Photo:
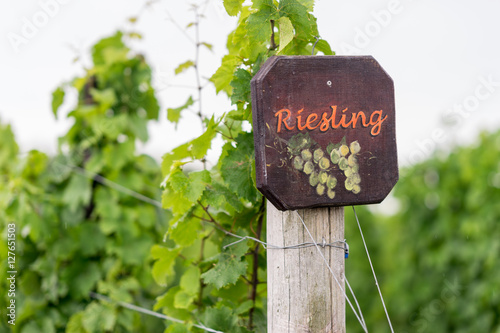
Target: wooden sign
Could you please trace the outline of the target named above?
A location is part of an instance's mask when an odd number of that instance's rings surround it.
[[[372,56],[275,56],[268,60],[251,81],[252,95],[257,187],[279,210],[290,210],[326,206],[340,206],[377,203],[385,198],[398,180],[398,172],[395,130],[395,110],[393,81]]]

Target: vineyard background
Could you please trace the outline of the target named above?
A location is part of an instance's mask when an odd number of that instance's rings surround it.
[[[150,69],[149,43],[164,43],[161,32],[150,35],[139,33],[151,12],[159,13],[162,3],[138,3],[132,13],[120,17],[124,29],[116,34],[108,25],[106,37],[77,53],[79,59],[65,78],[41,77],[52,92],[43,98],[48,104],[32,123],[38,124],[30,134],[34,140],[52,136],[46,133],[58,132],[57,151],[32,151],[24,139],[21,150],[15,140],[29,132],[13,114],[30,104],[21,99],[1,105],[0,154],[0,199],[2,268],[6,266],[6,223],[16,222],[18,230],[17,323],[13,332],[129,332],[133,331],[200,332],[200,325],[227,332],[265,332],[266,277],[265,252],[260,244],[248,240],[227,248],[239,235],[265,239],[265,204],[253,180],[253,151],[250,116],[249,81],[267,57],[273,54],[310,54],[317,35],[323,36],[315,51],[330,55],[328,32],[317,30],[311,1],[283,0],[276,4],[255,0],[252,14],[238,1],[226,1],[221,15],[234,15],[235,32],[214,33],[217,38],[228,39],[227,50],[216,55],[204,29],[211,21],[200,14],[221,7],[206,1],[190,9],[183,18],[171,13],[169,27],[171,35],[186,31],[186,44],[169,41],[168,70]],[[401,332],[500,332],[500,299],[496,255],[500,248],[498,220],[500,216],[500,133],[491,130],[498,128],[498,66],[489,68],[491,52],[480,52],[477,59],[485,60],[445,78],[445,69],[433,67],[433,83],[410,92],[403,87],[415,77],[428,82],[426,75],[407,75],[425,67],[405,64],[403,70],[381,53],[382,62],[403,91],[398,108],[398,126],[405,128],[414,121],[416,130],[406,132],[403,141],[401,179],[385,205],[358,208],[394,326]],[[387,328],[350,210],[346,208],[346,236],[352,250],[345,268],[371,331],[383,331]],[[412,4],[436,20],[445,8],[452,8],[450,16],[466,11],[465,5],[443,4],[433,7],[424,2],[400,3],[407,13]],[[371,38],[376,58],[379,49],[387,48],[379,38],[394,42],[391,32],[404,22],[401,10],[388,25],[388,31]],[[122,308],[116,301],[132,303],[182,320],[186,325],[163,320]],[[417,126],[425,117],[415,115],[426,106],[434,113],[447,115],[442,123],[429,119],[435,126]],[[435,98],[427,97],[458,78],[464,83],[458,91],[451,89]],[[43,42],[42,30],[40,36],[29,42],[20,57],[21,61]],[[57,116],[61,129],[52,131],[35,121]],[[28,88],[30,72],[21,72],[14,83],[26,82],[24,95],[37,90]],[[487,120],[489,130],[474,138],[478,122]],[[347,311],[349,331],[361,331],[352,314]],[[443,47],[448,53],[461,47],[451,37]],[[274,49],[268,17],[277,22]],[[161,161],[142,152],[156,150],[165,153]],[[4,80],[2,92],[23,89]],[[493,26],[484,8],[484,32]],[[7,289],[6,270],[0,272],[2,291]],[[69,3],[51,22],[64,18],[64,10],[78,5]],[[405,48],[391,48],[392,57],[399,57]],[[2,319],[0,330],[7,332],[13,329]],[[98,300],[96,294],[108,296],[113,302]],[[5,310],[8,298],[1,296],[0,307]],[[437,52],[436,64],[444,64],[441,53]],[[380,1],[376,14],[389,5]],[[219,69],[204,61],[215,58]],[[490,51],[491,44],[473,44]],[[347,41],[332,48],[341,51]],[[314,14],[325,5],[318,1]],[[376,18],[367,14],[368,20],[361,28]],[[440,37],[452,33],[442,28]],[[153,139],[158,148],[145,144]],[[69,64],[73,54],[64,53]],[[466,145],[461,137],[470,137]]]

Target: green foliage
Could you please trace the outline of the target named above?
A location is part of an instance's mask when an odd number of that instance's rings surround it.
[[[164,175],[162,205],[174,214],[170,221],[165,243],[152,249],[152,255],[156,260],[153,273],[158,283],[166,287],[165,293],[158,298],[155,308],[186,321],[185,329],[195,332],[201,331],[188,325],[200,322],[208,327],[226,332],[265,332],[266,276],[265,252],[260,244],[246,240],[233,244],[239,240],[235,235],[265,239],[265,200],[256,188],[253,134],[247,128],[251,128],[251,104],[250,81],[265,60],[278,53],[278,46],[281,40],[280,54],[310,54],[318,33],[315,19],[310,12],[312,8],[311,2],[293,0],[271,1],[254,1],[251,7],[243,5],[243,0],[223,1],[229,15],[238,17],[237,28],[229,34],[227,42],[228,54],[223,57],[221,65],[210,79],[217,93],[225,91],[235,108],[218,119],[204,114],[200,100],[189,97],[186,105],[173,109],[168,109],[168,119],[176,124],[181,121],[180,112],[187,107],[197,108],[206,130],[200,136],[166,153],[163,158],[162,171]],[[221,138],[224,144],[216,166],[208,169],[205,157],[213,142]],[[172,325],[166,332],[185,332],[180,325]],[[198,68],[198,64],[188,62],[179,65],[178,70],[190,67]],[[197,161],[204,167],[193,172],[192,164]],[[196,40],[197,48],[204,43]],[[273,27],[279,32],[274,34]],[[201,25],[198,20],[194,25]]]
[[[2,174],[0,181],[0,210],[2,235],[6,235],[6,222],[17,224],[16,259],[17,280],[16,301],[16,325],[11,327],[13,332],[66,332],[70,333],[162,331],[165,327],[162,321],[153,317],[141,315],[109,303],[91,300],[90,292],[104,294],[117,301],[130,302],[150,309],[160,290],[151,273],[153,261],[150,250],[166,229],[167,214],[156,206],[142,201],[117,187],[108,187],[110,181],[143,196],[159,200],[160,167],[150,156],[135,154],[136,139],[146,141],[148,137],[147,122],[158,117],[159,107],[151,83],[151,70],[141,55],[134,55],[124,43],[122,33],[99,41],[92,49],[94,65],[86,74],[56,89],[53,94],[52,108],[56,117],[66,92],[72,89],[78,91],[78,101],[68,115],[73,121],[73,125],[65,136],[60,139],[61,152],[53,158],[37,151],[30,151],[26,157],[19,158],[17,148],[10,128],[0,125],[0,167]],[[0,272],[2,291],[6,285],[6,269]],[[0,305],[5,308],[6,294],[0,299]],[[6,253],[5,242],[1,241],[1,252]],[[8,267],[2,254],[2,267]]]
[[[360,209],[365,236],[370,247],[384,295],[396,330],[404,332],[497,332],[500,328],[500,299],[498,279],[500,269],[497,263],[500,246],[500,226],[498,222],[500,215],[500,132],[492,134],[482,134],[478,142],[468,147],[458,147],[448,154],[438,154],[421,164],[402,170],[402,176],[394,191],[394,195],[400,205],[399,212],[391,217],[374,216]],[[362,254],[351,253],[346,270],[358,298],[363,300],[362,306],[369,329],[375,331],[387,331],[387,325],[382,319],[384,314],[374,286],[366,283],[369,272]],[[361,247],[352,242],[358,231],[349,228],[346,233],[351,238],[351,249]],[[351,317],[349,325],[355,331],[363,332]],[[352,216],[345,219],[352,221]]]

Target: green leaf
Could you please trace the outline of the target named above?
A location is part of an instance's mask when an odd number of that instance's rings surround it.
[[[241,64],[241,60],[239,57],[232,55],[227,55],[223,57],[221,65],[217,70],[212,76],[210,80],[214,85],[216,89],[216,93],[219,93],[221,91],[225,91],[229,96],[231,93],[231,89],[230,84],[233,79],[233,75],[237,67]]]
[[[196,172],[191,172],[189,175],[189,185],[187,189],[185,194],[187,198],[193,202],[197,202],[201,197],[207,186],[211,181],[211,177],[209,172],[206,170]]]
[[[79,248],[82,255],[87,256],[92,256],[97,254],[100,250],[104,249],[106,242],[106,237],[101,231],[97,224],[93,224],[85,223],[72,230],[71,229],[74,238],[79,240],[80,244]]]
[[[253,135],[250,133],[241,133],[236,139],[236,148],[230,144],[226,144],[220,165],[221,174],[226,184],[231,184],[231,190],[240,197],[252,202],[256,200],[259,196],[256,187],[254,179],[254,156]]]
[[[90,90],[91,95],[94,101],[98,103],[103,105],[104,108],[109,108],[114,105],[117,101],[117,97],[116,97],[114,89],[110,88],[108,88],[103,90],[93,89]]]
[[[154,311],[159,309],[164,308],[164,312],[171,316],[180,320],[188,321],[192,317],[191,312],[184,309],[180,309],[175,307],[174,303],[176,294],[180,291],[180,286],[174,286],[168,290],[165,294],[157,298],[157,302],[154,307]]]
[[[231,96],[231,101],[233,105],[239,102],[246,102],[251,103],[251,95],[250,82],[253,76],[249,72],[245,70],[240,68],[234,73],[234,77],[230,84],[233,89],[233,92]]]
[[[236,283],[240,276],[246,274],[247,262],[241,258],[245,255],[249,248],[246,241],[244,241],[226,248],[219,256],[218,261],[212,269],[201,275],[205,282],[205,283],[213,285],[215,288],[219,289],[227,285]],[[224,244],[228,244],[236,240],[233,238],[226,238]]]
[[[56,119],[57,119],[57,114],[59,107],[63,104],[65,95],[65,91],[60,87],[53,91],[52,96],[52,111]]]
[[[204,205],[212,207],[217,210],[222,209],[232,212],[238,212],[242,211],[244,207],[240,200],[237,197],[229,188],[218,182],[212,181],[212,183],[206,190],[203,195],[202,203],[203,201]]]
[[[237,323],[237,317],[235,316],[230,308],[223,306],[220,308],[209,308],[205,311],[203,319],[203,324],[207,327],[225,332],[235,332],[235,327]]]
[[[195,64],[193,61],[189,60],[179,65],[175,70],[175,74],[177,75],[181,73],[190,68],[195,66]]]
[[[180,119],[181,113],[182,111],[186,109],[190,106],[194,104],[194,101],[191,95],[186,102],[181,106],[176,108],[168,108],[167,111],[167,119],[171,122],[175,123],[177,125]]]
[[[294,32],[292,23],[288,17],[281,17],[278,22],[279,23],[280,41],[278,52],[279,53],[291,42],[294,36]]]
[[[200,44],[206,47],[208,50],[213,51],[213,45],[205,42],[201,42]]]
[[[314,0],[298,0],[299,3],[306,7],[309,12],[312,12],[314,9]]]
[[[162,208],[170,208],[174,214],[183,214],[192,207],[194,203],[183,195],[179,195],[179,192],[174,190],[171,185],[167,184],[164,191],[162,195]]]
[[[173,274],[173,269],[175,262],[175,260],[178,256],[180,249],[171,249],[158,245],[154,245],[151,249],[151,254],[154,259],[156,259],[155,263],[153,264],[152,273],[154,279],[158,285],[163,286],[167,286],[167,277]]]
[[[83,323],[83,318],[84,314],[83,312],[79,312],[70,317],[70,318],[66,327],[66,333],[88,333],[88,331],[84,328]]]
[[[241,11],[244,0],[223,0],[224,6],[227,12],[230,16],[236,16]]]
[[[167,329],[166,329],[164,333],[189,333],[189,331],[185,324],[176,323],[172,323],[174,324],[169,325]]]
[[[252,13],[248,18],[247,26],[248,30],[248,36],[251,40],[251,42],[257,43],[269,41],[272,32],[271,29],[271,20],[277,21],[280,16],[278,13],[278,8],[274,5],[273,0],[255,0],[252,7],[258,11]]]
[[[320,39],[316,45],[315,49],[318,51],[324,52],[322,53],[325,55],[333,55],[336,53],[334,52],[333,52],[328,42],[324,40]]]
[[[118,62],[122,62],[126,61],[129,50],[125,45],[122,40],[123,35],[121,32],[117,32],[116,34],[110,37],[101,40],[93,47],[92,51],[92,55],[93,61],[96,66],[105,65],[109,65]]]
[[[177,219],[172,220],[172,222],[167,234],[170,238],[176,242],[179,246],[186,247],[191,245],[197,240],[199,236],[199,232],[202,228],[201,221],[197,218],[192,217],[189,212]]]
[[[183,290],[179,290],[181,291],[177,292],[174,298],[174,305],[176,308],[183,309],[188,309],[195,299],[196,295],[185,292]]]
[[[217,133],[217,127],[220,121],[215,121],[213,116],[208,123],[206,131],[200,136],[191,141],[174,148],[171,152],[164,155],[162,162],[162,173],[166,178],[162,184],[164,186],[173,168],[175,168],[175,162],[177,162],[190,158],[194,160],[203,158],[206,154],[211,145],[213,139]]]
[[[195,295],[199,292],[200,288],[200,277],[201,273],[199,268],[198,267],[190,266],[184,273],[181,278],[180,282],[180,286],[187,294],[191,295]]]
[[[64,204],[68,205],[71,211],[76,211],[77,207],[81,205],[86,205],[89,203],[91,196],[91,180],[82,175],[74,174],[65,190],[62,199]]]
[[[204,158],[207,152],[211,147],[212,141],[217,133],[217,127],[220,121],[215,121],[213,116],[208,123],[206,131],[202,135],[195,139],[191,141],[191,146],[187,149],[190,149],[195,159],[199,159]]]
[[[313,38],[318,35],[315,18],[308,13],[308,9],[297,0],[281,0],[278,7],[278,10],[280,14],[280,18],[284,16],[289,18],[293,25],[296,31],[296,34],[305,38],[309,40]]]
[[[82,322],[83,326],[87,332],[92,333],[96,333],[104,331],[110,331],[114,328],[115,324],[117,318],[116,313],[113,309],[108,306],[100,304],[96,302],[92,302],[85,310],[82,318]]]
[[[63,277],[68,281],[71,281],[70,288],[71,295],[76,299],[87,297],[89,292],[94,288],[96,283],[100,280],[101,276],[101,272],[99,266],[96,262],[91,262],[73,261],[72,265],[63,273]]]

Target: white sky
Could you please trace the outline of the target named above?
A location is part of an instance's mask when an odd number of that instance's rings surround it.
[[[488,0],[469,1],[463,0],[370,0],[348,1],[317,0],[315,10],[321,37],[329,42],[338,54],[369,54],[375,57],[395,81],[398,148],[401,164],[411,164],[427,155],[436,142],[445,145],[452,141],[467,142],[482,129],[500,129],[500,45],[498,41],[500,1]],[[126,20],[140,11],[146,0],[77,1],[73,0],[3,0],[0,4],[0,120],[12,124],[23,151],[38,149],[52,154],[57,148],[57,136],[64,134],[71,124],[62,117],[55,121],[50,109],[51,93],[58,85],[82,73],[82,62],[72,63],[76,55],[83,55],[83,63],[89,65],[88,48],[99,39],[120,29],[131,30]],[[187,127],[198,127],[199,121],[194,117],[187,117],[188,122],[177,131],[165,121],[167,108],[182,105],[192,91],[174,85],[192,85],[194,74],[191,70],[175,78],[173,70],[178,64],[194,57],[194,47],[188,40],[168,19],[168,12],[183,27],[194,19],[189,4],[196,1],[162,0],[143,13],[135,28],[146,38],[133,44],[135,50],[143,52],[154,70],[155,82],[163,111],[161,121],[151,126],[151,142],[142,149],[159,159],[162,154],[197,135]],[[218,66],[225,51],[226,35],[235,27],[235,19],[226,16],[221,0],[210,0],[206,10],[206,19],[202,22],[201,39],[214,45],[214,52],[203,51],[201,66],[204,77],[209,77]],[[231,109],[225,95],[216,96],[212,85],[204,90],[204,110],[207,115],[213,112],[220,114]],[[23,25],[38,19],[40,26],[16,52],[9,39],[12,33],[22,36]],[[43,23],[45,3],[57,3],[57,10]],[[449,113],[456,124],[446,127],[441,120],[444,113]],[[73,105],[70,99],[63,107],[63,114]]]

